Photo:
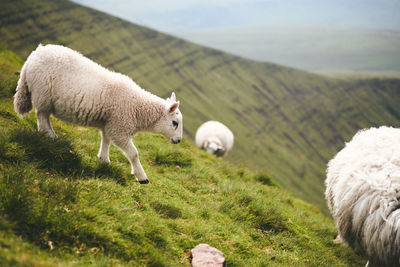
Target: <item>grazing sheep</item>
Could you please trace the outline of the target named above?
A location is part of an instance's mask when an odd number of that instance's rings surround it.
[[[21,71],[14,99],[14,109],[21,117],[28,113],[34,107],[36,111],[38,130],[53,138],[57,137],[49,121],[50,113],[62,120],[86,126],[99,128],[101,136],[101,144],[98,156],[104,163],[109,163],[109,146],[111,141],[122,150],[131,163],[132,171],[140,183],[148,183],[147,177],[139,160],[138,152],[131,139],[133,135],[140,131],[149,131],[163,134],[170,142],[175,144],[180,142],[182,138],[182,116],[174,92],[166,101],[142,89],[127,76],[110,71],[106,69],[77,52],[65,47],[56,45],[39,45],[37,49],[30,54]]]
[[[341,237],[359,254],[369,259],[367,266],[400,266],[400,129],[382,126],[383,127],[359,131],[353,138],[328,164],[326,184],[326,197],[329,208],[335,221]]]
[[[202,124],[198,129],[196,133],[195,140],[197,146],[207,151],[208,153],[217,155],[219,157],[227,155],[228,151],[232,149],[234,141],[234,137],[231,131],[223,124],[219,122],[215,121],[209,121]]]

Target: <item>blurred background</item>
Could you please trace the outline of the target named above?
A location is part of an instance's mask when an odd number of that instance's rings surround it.
[[[268,61],[316,72],[335,73],[363,73],[400,74],[400,0],[328,0],[324,1],[312,0],[230,0],[208,1],[194,0],[186,1],[182,0],[166,1],[159,0],[147,1],[128,1],[124,0],[110,1],[75,0],[75,2],[101,10],[136,23],[184,38],[191,41],[259,61]]]

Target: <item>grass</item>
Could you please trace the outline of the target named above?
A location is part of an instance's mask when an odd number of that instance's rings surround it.
[[[160,96],[168,97],[173,89],[181,103],[180,108],[184,117],[184,126],[186,137],[193,139],[196,129],[206,120],[218,120],[229,126],[235,135],[235,145],[227,158],[232,162],[251,168],[255,171],[265,171],[281,186],[301,198],[316,205],[319,209],[328,214],[325,200],[323,196],[326,164],[360,128],[382,125],[400,126],[399,94],[400,80],[395,78],[334,79],[273,64],[251,61],[215,50],[199,46],[182,40],[111,16],[79,5],[69,1],[33,0],[3,1],[0,11],[0,39],[3,44],[24,59],[40,43],[50,43],[63,44],[81,52],[97,62],[111,69],[128,75],[144,88]],[[165,170],[173,166],[176,155],[161,151],[154,155]],[[15,75],[8,76],[15,80]],[[93,147],[83,140],[88,147]]]
[[[19,57],[14,53],[5,49],[4,47],[0,45],[0,49],[2,52],[0,55],[0,97],[9,97],[13,95],[14,86],[18,80],[19,76],[14,73],[20,71],[20,67],[23,62],[20,57]]]
[[[139,134],[133,138],[139,151],[142,164],[150,179],[150,185],[141,185],[131,176],[129,163],[120,151],[113,146],[110,151],[111,165],[102,165],[96,157],[96,152],[100,144],[100,137],[95,129],[81,127],[52,119],[52,123],[59,138],[53,140],[37,132],[35,116],[32,112],[23,121],[13,112],[12,99],[9,95],[0,98],[0,265],[11,266],[190,266],[190,249],[200,243],[207,243],[223,251],[226,257],[226,266],[361,266],[365,261],[357,256],[346,246],[332,242],[337,233],[332,221],[320,213],[317,208],[292,196],[280,188],[266,172],[258,173],[208,154],[197,148],[186,137],[180,145],[171,145],[163,136],[144,133]],[[12,92],[15,83],[1,90]],[[10,51],[0,50],[0,59],[2,54]],[[10,67],[10,73],[19,66]]]

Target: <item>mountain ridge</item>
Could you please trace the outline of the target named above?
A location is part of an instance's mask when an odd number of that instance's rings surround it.
[[[214,48],[224,50],[253,60],[273,62],[319,73],[371,73],[377,75],[400,75],[400,55],[400,30],[357,29],[349,29],[337,27],[297,26],[258,26],[260,27],[236,28],[226,28],[181,32],[178,36],[196,43],[207,45]]]

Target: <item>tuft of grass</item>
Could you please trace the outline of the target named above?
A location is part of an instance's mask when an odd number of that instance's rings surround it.
[[[112,164],[107,164],[99,161],[97,158],[95,163],[91,165],[88,165],[83,163],[83,169],[80,176],[84,177],[84,176],[88,177],[101,179],[105,178],[106,179],[110,178],[117,182],[117,183],[122,185],[126,185],[127,181],[126,175],[125,174],[121,167],[118,167]]]
[[[278,232],[290,230],[287,224],[288,219],[282,214],[276,206],[276,203],[270,202],[260,201],[247,191],[237,189],[237,193],[234,195],[238,198],[234,202],[230,200],[223,202],[219,209],[223,212],[228,214],[233,219],[245,223],[252,227],[261,231],[271,231]],[[225,193],[231,192],[231,189]]]
[[[159,165],[176,166],[183,167],[187,167],[192,165],[193,158],[192,160],[191,155],[188,151],[165,150],[156,150],[155,155],[154,162]]]
[[[11,135],[10,141],[16,143],[25,149],[25,153],[29,160],[35,161],[39,163],[40,168],[57,171],[64,174],[73,174],[82,170],[81,158],[74,150],[71,144],[71,142],[63,137],[53,139],[48,137],[41,133],[27,129],[16,129]]]
[[[262,184],[270,186],[279,187],[278,183],[271,178],[267,173],[264,172],[260,172],[256,174],[255,173],[254,178],[255,180],[262,183]]]
[[[41,248],[48,246],[50,241],[58,243],[72,243],[73,236],[69,218],[65,211],[71,204],[75,202],[77,191],[77,185],[61,178],[49,177],[39,173],[34,169],[29,170],[30,166],[16,166],[8,166],[2,169],[2,174],[0,182],[1,191],[0,196],[0,209],[7,220],[12,222],[15,233],[34,243]]]
[[[151,202],[150,205],[155,211],[161,215],[166,217],[167,218],[174,219],[182,217],[182,211],[179,209],[173,206],[156,202]]]

